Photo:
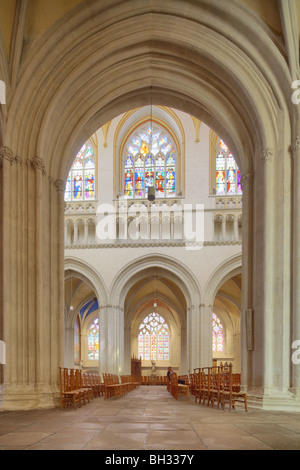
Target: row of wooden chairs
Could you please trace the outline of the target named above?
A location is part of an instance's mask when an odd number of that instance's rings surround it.
[[[247,398],[247,394],[241,390],[241,378],[240,374],[232,372],[232,363],[218,366],[194,369],[194,374],[190,374],[191,390],[191,394],[195,396],[195,402],[199,401],[199,403],[220,407],[224,409],[227,403],[231,411],[235,406],[236,402],[240,402],[244,403],[245,411],[248,411]]]
[[[139,378],[133,375],[123,375],[119,378],[121,378],[121,382],[127,389],[127,393],[132,390],[141,385],[140,384]]]
[[[166,385],[167,383],[167,376],[142,376],[139,378],[141,386],[142,385]]]
[[[60,376],[60,394],[61,408],[65,408],[68,406],[72,406],[75,408],[80,407],[84,404],[91,401],[94,397],[95,392],[91,380],[83,371],[76,369],[63,368],[59,368]]]
[[[189,376],[187,375],[180,375],[179,377],[178,375],[178,380],[184,381],[185,384],[188,385],[190,384]]]
[[[187,384],[178,383],[178,380],[177,373],[174,372],[170,374],[170,378],[169,383],[167,388],[175,399],[178,400],[180,396],[184,396],[185,397],[189,400],[189,385]]]
[[[104,389],[104,399],[114,398],[115,399],[119,398],[125,395],[130,391],[139,386],[139,382],[135,381],[135,376],[121,376],[121,383],[118,375],[114,374],[107,373],[103,373]]]
[[[92,388],[94,398],[102,396],[104,396],[105,387],[104,383],[101,379],[101,378],[99,374],[87,372],[83,374],[83,378],[85,385],[91,388]]]

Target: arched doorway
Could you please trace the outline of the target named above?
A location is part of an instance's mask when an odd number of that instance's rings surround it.
[[[178,371],[187,367],[186,359],[187,353],[187,339],[186,334],[188,321],[186,300],[181,290],[174,281],[168,278],[168,272],[161,273],[157,276],[144,274],[143,279],[135,283],[128,292],[125,301],[125,320],[130,330],[131,356],[141,358],[142,375],[151,376],[152,363],[154,361],[157,375],[166,375],[167,369],[170,364]]]
[[[241,274],[236,274],[224,282],[219,288],[216,294],[213,305],[212,331],[213,339],[213,361],[217,364],[228,362],[232,363],[234,371],[241,372],[241,294],[242,290],[241,283]]]

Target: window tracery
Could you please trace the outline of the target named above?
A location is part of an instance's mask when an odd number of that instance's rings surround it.
[[[169,328],[166,322],[162,316],[155,312],[154,312],[145,317],[139,328],[138,343],[138,356],[143,360],[149,360],[153,361],[160,360],[169,360],[169,347],[170,341],[169,332]]]
[[[66,183],[65,190],[65,201],[69,202],[76,201],[90,201],[95,200],[95,156],[93,148],[89,141],[85,143],[77,154],[69,173]]]
[[[155,187],[155,194],[156,198],[173,197],[176,195],[176,155],[174,145],[169,135],[163,128],[156,126],[153,128],[149,124],[145,127],[143,127],[129,137],[125,149],[123,161],[123,193],[125,198],[148,198],[148,187]]]
[[[91,360],[99,360],[99,321],[97,317],[90,326],[88,332],[88,359]]]
[[[216,196],[231,195],[242,195],[241,176],[240,171],[237,165],[233,156],[228,147],[223,141],[224,140],[219,139],[217,146],[216,159]]]
[[[213,352],[222,352],[224,349],[224,341],[223,326],[219,318],[213,312],[212,329],[212,338]]]

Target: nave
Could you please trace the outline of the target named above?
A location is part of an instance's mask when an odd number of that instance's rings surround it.
[[[133,450],[137,451],[148,450],[176,450],[296,450],[300,448],[300,415],[293,413],[266,411],[251,409],[246,413],[242,405],[231,411],[209,407],[195,402],[193,397],[176,400],[167,390],[166,385],[158,386],[141,386],[131,391],[117,400],[105,400],[103,396],[94,399],[85,406],[75,409],[71,407],[62,410],[58,408],[46,410],[16,411],[4,411],[0,413],[0,450],[97,450],[118,451]]]

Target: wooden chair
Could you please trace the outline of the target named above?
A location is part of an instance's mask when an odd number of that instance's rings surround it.
[[[86,377],[84,372],[76,369],[75,372],[75,388],[81,390],[81,393],[84,395],[85,399],[85,403],[86,401],[90,402],[93,398],[93,391],[92,387],[87,384]]]
[[[233,384],[232,364],[221,366],[221,381],[220,402],[224,410],[226,403],[228,403],[229,407],[229,411],[235,408],[236,402],[240,402],[244,403],[245,411],[248,412],[247,399],[247,393],[240,391],[240,389],[241,385],[237,383]],[[234,391],[234,389],[239,390],[239,391]],[[237,376],[235,379],[237,380]]]
[[[195,403],[196,403],[198,399],[200,404],[201,397],[200,390],[201,382],[200,378],[201,374],[200,368],[196,368],[198,369],[194,369],[193,378],[193,383],[194,391],[193,395],[195,396]]]
[[[211,397],[211,368],[207,367],[208,368],[202,368],[201,371],[201,399],[203,403],[204,405],[206,400],[207,402],[207,406],[209,406]]]
[[[81,391],[79,390],[72,389],[71,383],[71,379],[68,368],[59,368],[60,374],[60,385],[61,407],[62,409],[68,406],[73,405],[74,409],[81,406],[81,399],[82,401]]]
[[[167,387],[167,391],[171,393],[171,376],[170,379],[167,375],[167,384],[166,382]]]
[[[177,375],[176,373],[172,373],[170,377],[171,377],[171,393],[173,397],[177,400],[179,399],[179,396],[185,396],[189,401],[189,386],[184,384],[178,384],[178,380]]]
[[[193,372],[191,375],[190,373],[189,380],[189,384],[190,394],[194,396],[195,394],[195,375]]]
[[[210,402],[213,407],[216,401],[216,403],[218,408],[219,408],[221,396],[221,382],[220,367],[216,366],[218,367],[213,367],[211,370],[211,383],[210,398]]]

